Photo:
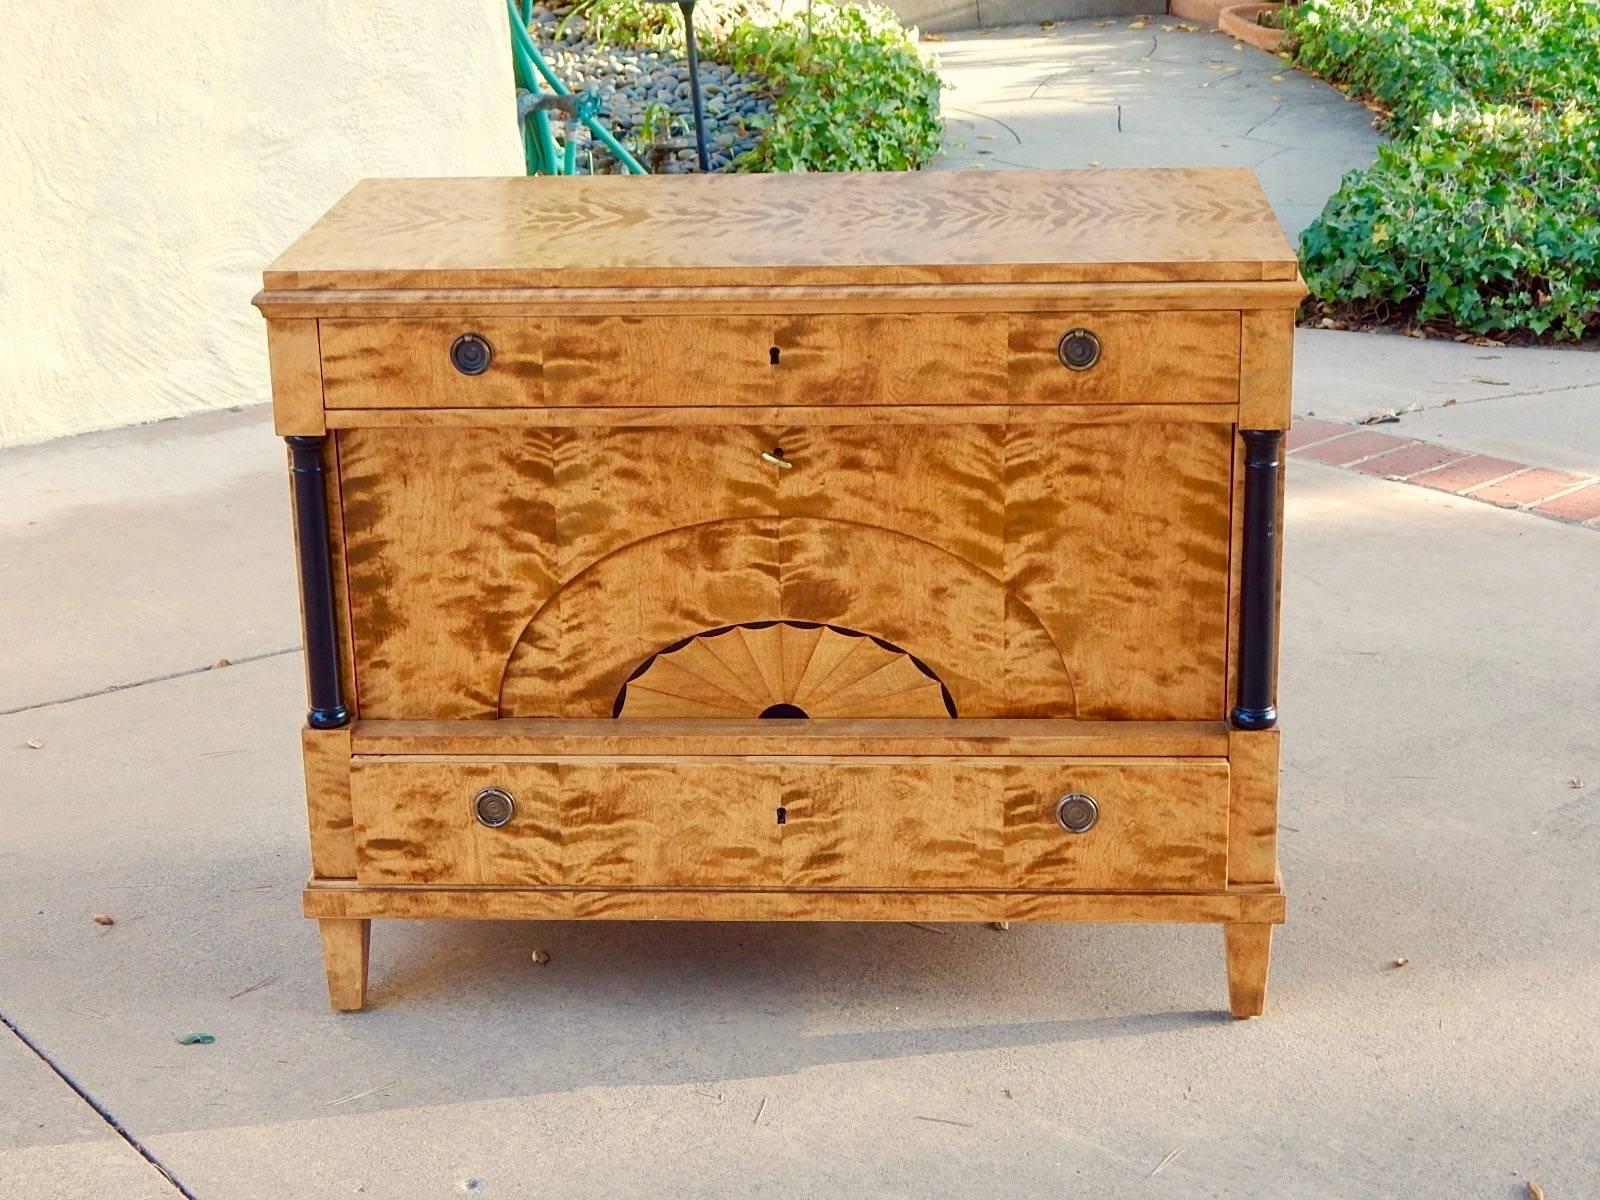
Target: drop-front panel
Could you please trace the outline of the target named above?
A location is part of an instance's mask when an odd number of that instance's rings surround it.
[[[269,320],[276,425],[291,451],[311,705],[304,740],[313,866],[304,909],[321,922],[333,1004],[362,1007],[372,917],[1185,921],[1224,924],[1233,1012],[1261,1012],[1272,926],[1284,916],[1276,863],[1276,580],[1293,309],[1301,294],[1293,259],[1248,171],[1134,171],[931,176],[366,181],[271,267],[257,302]]]
[[[852,649],[812,628],[702,636],[728,626],[784,620],[859,631],[894,644],[932,670],[900,682],[892,653],[856,646],[852,664],[879,668],[893,690],[832,687],[800,704],[808,716],[925,716],[920,686],[947,686],[956,716],[1215,720],[1224,707],[1233,429],[1224,423],[1139,420],[1114,424],[1047,424],[501,429],[349,429],[336,434],[352,622],[354,682],[363,717],[377,719],[612,716],[632,672],[670,645],[697,637],[705,659],[755,660],[745,686],[692,687],[694,648],[678,649],[631,686],[620,715],[759,716],[769,704],[799,702],[767,660]],[[782,450],[787,469],[765,460]]]

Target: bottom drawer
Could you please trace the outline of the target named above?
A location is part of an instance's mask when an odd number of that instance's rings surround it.
[[[352,761],[351,792],[360,883],[518,886],[866,889],[1206,890],[1226,886],[1229,766],[1225,759],[850,759],[821,762],[786,758],[426,760],[386,757]]]

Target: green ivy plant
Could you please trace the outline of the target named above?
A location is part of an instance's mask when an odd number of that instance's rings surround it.
[[[772,114],[758,119],[764,134],[756,148],[735,165],[743,171],[877,171],[919,169],[937,153],[941,145],[940,79],[914,43],[912,35],[889,10],[870,4],[860,6],[816,0],[803,11],[769,24],[747,22],[734,27],[720,47],[736,69],[767,78],[774,91]]]
[[[577,18],[583,18],[588,35],[600,46],[616,43],[661,48],[682,42],[681,32],[682,20],[675,4],[655,2],[651,0],[577,0],[556,27],[558,33],[564,30]]]
[[[579,18],[583,19],[589,35],[600,45],[621,44],[661,49],[674,48],[681,50],[685,44],[683,17],[677,4],[658,0],[576,0],[556,28],[563,29]],[[696,35],[703,49],[718,44],[736,24],[759,18],[778,0],[701,0],[694,12]]]
[[[1314,296],[1352,315],[1450,325],[1474,333],[1575,339],[1600,331],[1600,5],[1593,0],[1308,0],[1283,12],[1297,63],[1369,98],[1385,111],[1392,139],[1369,169],[1350,173],[1301,240],[1301,265]]]

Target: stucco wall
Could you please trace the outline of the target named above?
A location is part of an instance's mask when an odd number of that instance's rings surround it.
[[[267,399],[265,326],[249,304],[263,266],[305,225],[362,176],[376,175],[521,174],[503,0],[446,0],[380,5],[370,0],[30,0],[5,6],[0,18],[0,446],[33,442],[73,433]]]

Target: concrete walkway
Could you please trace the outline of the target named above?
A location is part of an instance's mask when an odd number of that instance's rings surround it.
[[[1370,164],[1380,140],[1369,111],[1278,58],[1175,18],[1127,16],[950,35],[926,47],[938,55],[947,84],[948,148],[937,165],[946,169],[1078,168],[1092,166],[1247,166],[1255,169],[1280,221],[1293,239],[1315,218],[1345,173]],[[1352,423],[1381,410],[1405,414],[1385,431],[1443,446],[1588,476],[1600,475],[1600,356],[1593,345],[1585,349],[1488,347],[1379,334],[1303,329],[1297,334],[1296,413]]]
[[[1285,728],[1283,861],[1292,913],[1277,942],[1268,1017],[1227,1021],[1220,935],[1212,928],[623,925],[385,923],[374,932],[373,1008],[347,1017],[327,1010],[314,928],[297,914],[307,864],[295,729],[304,707],[282,451],[259,407],[0,453],[0,1013],[22,1036],[0,1026],[0,1197],[131,1200],[177,1195],[151,1159],[202,1200],[367,1197],[1089,1196],[1262,1198],[1522,1196],[1531,1178],[1551,1200],[1589,1195],[1600,1172],[1600,1027],[1591,1016],[1600,986],[1600,754],[1593,719],[1600,706],[1600,542],[1593,531],[1295,457],[1289,463],[1281,699]],[[1475,359],[1473,349],[1317,331],[1300,340],[1300,406],[1337,419],[1422,396],[1459,398],[1423,413],[1441,421],[1472,408],[1486,438],[1529,437],[1528,403],[1575,393],[1564,351]],[[1567,438],[1552,426],[1527,446],[1545,453]],[[187,1032],[214,1033],[215,1045],[178,1046]],[[1593,436],[1578,410],[1572,440]]]
[[[1372,127],[1372,114],[1324,84],[1292,70],[1282,60],[1176,18],[1122,17],[1061,23],[1046,31],[1034,26],[951,35],[926,47],[936,54],[949,89],[943,99],[949,137],[941,167],[1058,168],[1145,166],[1242,166],[1254,168],[1291,238],[1316,216],[1344,173],[1371,163],[1379,137]]]
[[[1296,336],[1295,413],[1338,421],[1358,421],[1380,412],[1402,413],[1399,423],[1382,425],[1383,430],[1466,450],[1589,475],[1600,474],[1600,346],[1564,347],[1475,346],[1451,341],[1301,328]]]
[[[1597,685],[1600,558],[1591,532],[1311,463],[1293,463],[1289,495],[1282,702],[1285,716],[1284,863],[1293,909],[1278,944],[1269,1017],[1243,1025],[1226,1020],[1220,939],[1212,928],[803,926],[387,924],[375,931],[372,1010],[342,1017],[326,1009],[314,929],[297,914],[306,861],[295,730],[303,699],[295,620],[282,469],[263,409],[13,451],[0,458],[0,619],[29,669],[7,672],[12,707],[120,684],[120,690],[1,715],[0,1011],[194,1195],[210,1200],[337,1196],[1126,1195],[1298,1197],[1507,1195],[1527,1175],[1555,1196],[1578,1196],[1597,1173],[1594,996],[1600,983]],[[162,1195],[162,1178],[25,1048],[0,1030],[0,1196]],[[200,1030],[217,1043],[184,1048],[174,1039]],[[78,548],[79,566],[55,558],[51,542]],[[47,600],[70,600],[70,634]],[[69,468],[103,462],[110,477]]]

